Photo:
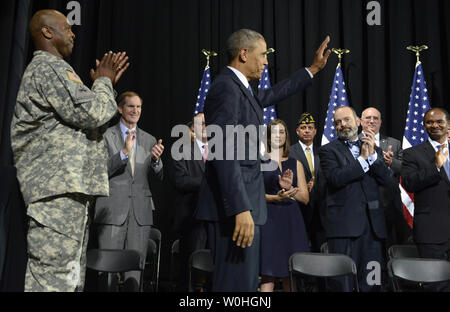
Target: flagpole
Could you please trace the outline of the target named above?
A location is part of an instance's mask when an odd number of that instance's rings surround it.
[[[416,62],[416,66],[420,64],[420,52],[428,49],[428,46],[424,45],[420,46],[409,46],[405,49],[409,50],[413,52],[415,52],[417,60]]]

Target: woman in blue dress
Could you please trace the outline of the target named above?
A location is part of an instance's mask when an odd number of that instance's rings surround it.
[[[263,171],[267,205],[267,222],[261,228],[261,283],[260,288],[261,292],[273,292],[275,280],[282,278],[284,292],[289,290],[289,284],[288,259],[293,253],[309,251],[309,243],[303,218],[298,202],[305,204],[310,200],[302,164],[289,156],[290,141],[286,125],[281,119],[274,119],[267,125],[268,141],[266,151],[267,155],[275,170],[271,171]]]

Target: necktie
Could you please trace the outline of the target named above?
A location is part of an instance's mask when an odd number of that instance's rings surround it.
[[[359,140],[355,140],[357,141],[347,141],[347,145],[351,148],[355,146],[359,148],[360,150],[361,146],[361,141]]]
[[[250,85],[249,85],[247,89],[248,89],[252,96],[254,96],[253,91]]]
[[[355,141],[347,141],[346,143],[350,149],[355,159],[360,155],[361,143],[360,139]]]
[[[132,176],[134,176],[135,166],[135,160],[134,145],[130,152],[128,156],[129,157],[130,167],[131,165]],[[127,134],[128,136],[129,132],[127,129]]]
[[[204,162],[206,162],[208,154],[208,147],[207,145],[203,145],[202,147],[204,151],[203,153],[203,157],[202,155]]]
[[[312,160],[312,156],[310,150],[310,148],[308,147],[306,147],[306,156],[308,164],[312,177],[314,177],[314,169]]]

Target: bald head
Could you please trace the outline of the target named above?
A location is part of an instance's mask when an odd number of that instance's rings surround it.
[[[69,56],[72,52],[75,35],[71,32],[71,27],[66,18],[63,14],[55,10],[49,10],[47,9],[38,11],[34,14],[29,24],[29,30],[33,41],[37,50],[43,50],[62,58]]]
[[[377,109],[373,107],[369,107],[362,112],[361,117],[361,123],[362,129],[365,133],[368,129],[372,131],[376,134],[378,134],[380,130],[382,121],[381,118],[381,113]]]

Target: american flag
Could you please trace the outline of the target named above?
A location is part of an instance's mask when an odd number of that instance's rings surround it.
[[[408,109],[402,147],[404,149],[424,143],[428,139],[428,135],[423,125],[423,119],[426,113],[430,108],[430,104],[427,91],[425,79],[421,63],[419,61],[416,65]],[[404,215],[404,216],[410,227],[412,228],[413,224],[414,208],[414,194],[406,192],[400,184],[400,186]]]
[[[204,108],[204,104],[208,90],[209,90],[211,84],[210,71],[210,67],[206,65],[201,82],[197,99],[196,106],[195,104],[194,116],[198,114],[199,113],[203,112]]]
[[[337,137],[334,124],[334,113],[336,109],[341,106],[349,106],[343,75],[340,64],[338,64],[335,74],[330,96],[328,107],[321,144],[324,145],[336,139]]]
[[[258,89],[261,90],[266,90],[271,88],[271,85],[268,71],[268,67],[266,66],[262,75],[259,81]],[[274,105],[268,107],[264,108],[263,119],[264,117],[264,124],[266,125],[272,120],[277,118],[276,110]]]

